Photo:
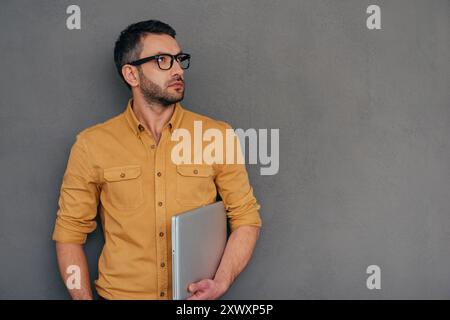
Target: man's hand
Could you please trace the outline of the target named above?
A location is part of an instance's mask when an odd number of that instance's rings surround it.
[[[193,294],[186,300],[215,300],[222,296],[228,289],[224,284],[215,280],[208,279],[204,279],[195,283],[191,283],[188,287],[188,291]]]
[[[255,246],[256,242],[259,237],[260,227],[243,225],[235,229],[231,234],[228,240],[219,266],[213,280],[209,279],[204,279],[195,283],[191,283],[188,287],[188,291],[193,294],[193,295],[186,300],[215,300],[222,296],[231,286],[234,280],[245,267],[250,259]]]

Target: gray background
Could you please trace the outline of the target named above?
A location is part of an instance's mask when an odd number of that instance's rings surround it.
[[[450,298],[450,92],[449,88],[450,60],[450,1],[335,1],[255,1],[110,1],[2,1],[0,13],[0,68],[2,75],[0,90],[0,299],[64,299],[68,297],[58,272],[53,243],[51,239],[60,186],[70,148],[78,131],[122,112],[130,94],[115,72],[113,61],[113,43],[122,29],[134,22],[154,18],[167,22],[175,28],[182,48],[193,55],[192,67],[186,74],[187,89],[184,104],[187,108],[230,123],[236,128],[280,128],[280,172],[274,176],[259,176],[259,165],[247,165],[257,198],[262,206],[263,230],[251,263],[223,298],[228,299],[381,299]],[[92,279],[96,277],[96,266],[103,239],[98,228],[90,237],[86,246]],[[71,31],[66,28],[66,7],[71,4],[81,5],[82,29]],[[369,4],[381,5],[382,30],[367,30],[366,9]],[[366,285],[366,267],[373,264],[381,266],[381,290],[367,290]]]

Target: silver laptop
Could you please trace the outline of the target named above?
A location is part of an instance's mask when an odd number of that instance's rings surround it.
[[[216,271],[220,263],[227,241],[227,217],[223,202],[219,201],[172,217],[172,288],[174,300],[182,300],[192,295],[187,290],[188,284],[205,279],[213,279]]]

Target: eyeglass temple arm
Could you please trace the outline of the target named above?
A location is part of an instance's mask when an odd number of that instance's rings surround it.
[[[131,65],[136,66],[152,60],[157,58],[157,56],[151,56],[153,57],[148,57],[137,60],[129,63]]]

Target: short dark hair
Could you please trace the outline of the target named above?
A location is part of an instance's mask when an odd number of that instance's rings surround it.
[[[114,59],[117,71],[122,79],[129,88],[131,88],[129,84],[125,80],[122,74],[122,66],[135,60],[139,59],[139,56],[142,50],[142,38],[148,34],[167,34],[175,39],[176,33],[172,27],[165,23],[157,20],[146,20],[148,21],[143,21],[129,25],[126,29],[121,32],[119,37],[115,43],[114,54]]]

